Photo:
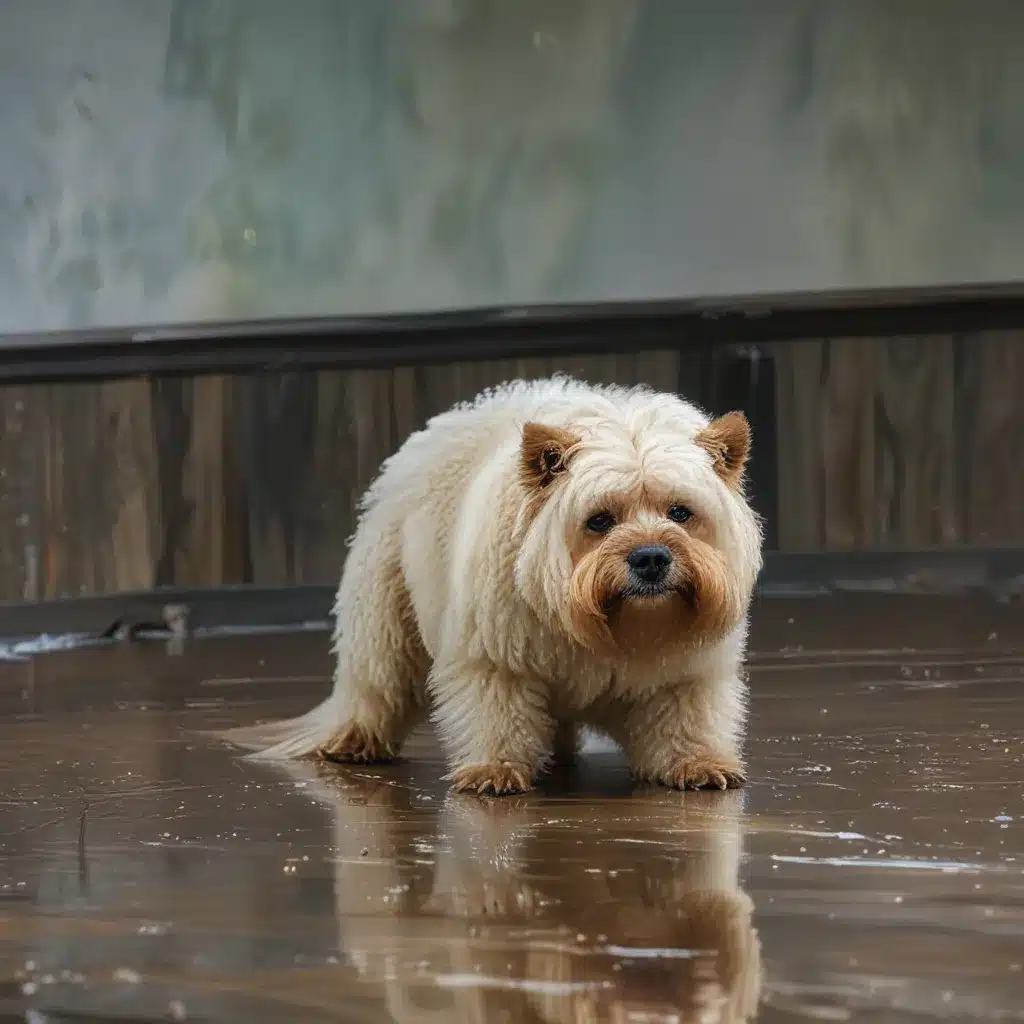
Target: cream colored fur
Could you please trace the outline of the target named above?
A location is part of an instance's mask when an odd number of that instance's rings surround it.
[[[705,413],[676,396],[639,388],[597,387],[559,377],[532,382],[513,382],[434,418],[389,459],[367,493],[336,597],[334,649],[338,659],[332,695],[302,718],[237,732],[233,738],[265,758],[293,758],[321,750],[342,760],[381,760],[393,755],[429,708],[458,788],[510,792],[525,788],[556,754],[569,756],[580,724],[609,735],[623,747],[637,776],[681,786],[742,782],[740,748],[746,707],[742,671],[748,603],[761,562],[759,521],[707,446],[697,442],[711,422]],[[645,498],[688,505],[704,525],[706,542],[732,613],[713,633],[683,631],[645,643],[642,607],[629,609],[633,649],[595,650],[572,626],[573,551],[587,518],[613,501],[631,501],[633,531],[674,529]],[[580,442],[544,491],[533,491],[522,479],[523,435],[527,423],[565,431]]]

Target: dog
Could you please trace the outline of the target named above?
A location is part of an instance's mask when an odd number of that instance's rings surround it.
[[[368,763],[393,760],[410,732],[431,712],[456,790],[497,796],[527,791],[548,766],[574,759],[582,726],[606,734],[622,747],[636,778],[682,789],[737,787],[746,782],[741,746],[747,708],[743,665],[749,604],[761,563],[761,522],[744,496],[744,473],[752,444],[748,420],[736,411],[714,419],[676,395],[640,387],[596,386],[558,375],[551,379],[509,382],[433,418],[388,459],[364,497],[335,601],[335,685],[329,698],[301,718],[236,731],[231,739],[265,759],[318,756],[337,762]]]

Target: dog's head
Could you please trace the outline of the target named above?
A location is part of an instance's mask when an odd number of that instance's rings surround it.
[[[577,641],[598,652],[657,656],[669,646],[699,646],[721,638],[742,621],[761,562],[761,524],[744,497],[743,477],[751,442],[748,420],[736,411],[714,420],[673,396],[635,391],[552,424],[531,421],[524,426],[518,459],[523,500],[519,523],[521,545],[516,567],[518,587],[534,608],[555,618]]]

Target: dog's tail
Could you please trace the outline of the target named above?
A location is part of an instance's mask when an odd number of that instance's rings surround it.
[[[337,703],[333,695],[301,717],[233,729],[220,733],[221,738],[238,747],[249,750],[248,759],[266,761],[286,761],[311,755],[327,742],[337,730],[339,721]]]

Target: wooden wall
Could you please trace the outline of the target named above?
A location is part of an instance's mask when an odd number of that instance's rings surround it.
[[[560,369],[593,381],[640,382],[680,391],[717,411],[754,401],[754,384],[745,398],[742,366],[771,368],[771,391],[753,418],[770,426],[759,435],[758,499],[779,547],[795,551],[1024,544],[1024,411],[1017,397],[1024,389],[1024,337],[1005,333],[949,338],[838,339],[777,343],[756,351],[657,352],[558,359],[515,360],[353,372],[332,371],[0,388],[4,424],[0,454],[0,600],[17,601],[174,585],[334,583],[354,521],[353,504],[385,456],[432,414],[510,377],[544,375]],[[731,357],[741,374],[720,372]]]
[[[1024,535],[1024,331],[954,337],[861,339],[835,339],[771,345],[776,374],[778,458],[778,544],[782,550],[855,550],[890,547],[908,549],[970,545],[982,547],[1020,546]]]
[[[326,583],[336,581],[354,522],[354,504],[382,461],[410,433],[436,412],[510,377],[545,375],[560,368],[595,381],[650,382],[666,388],[680,387],[680,355],[656,352],[552,361],[538,359],[348,372],[332,371],[0,388],[4,424],[0,455],[0,600],[18,601],[174,585]]]

